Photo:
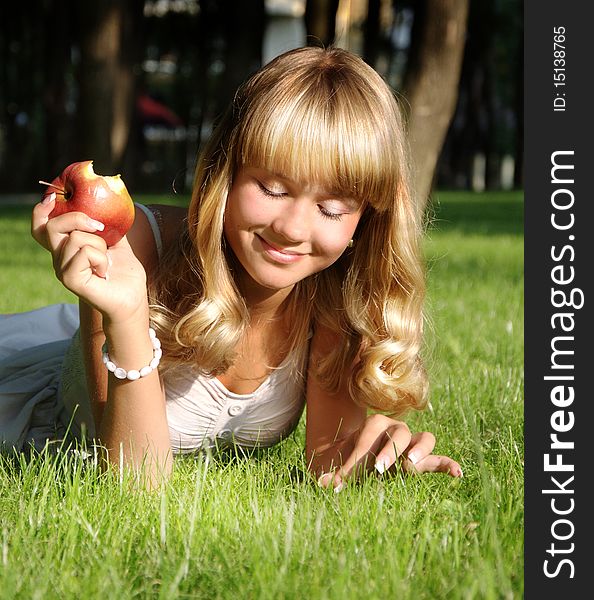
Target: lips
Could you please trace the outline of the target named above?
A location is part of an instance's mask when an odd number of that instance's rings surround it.
[[[260,242],[265,253],[265,254],[275,262],[286,264],[291,264],[300,260],[306,254],[280,248],[270,243],[260,236],[256,234],[256,236]]]

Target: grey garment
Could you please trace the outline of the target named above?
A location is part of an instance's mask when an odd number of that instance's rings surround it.
[[[55,305],[38,310],[14,315],[0,315],[0,449],[5,451],[14,449],[20,452],[31,447],[41,451],[48,441],[64,439],[67,428],[59,417],[62,410],[59,391],[62,365],[65,354],[71,342],[71,337],[78,326],[78,308],[74,305]]]

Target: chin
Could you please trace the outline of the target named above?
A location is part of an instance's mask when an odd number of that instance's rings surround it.
[[[285,272],[272,272],[268,269],[260,271],[259,269],[248,273],[249,278],[253,284],[271,291],[281,291],[292,287],[301,280],[305,278],[305,276],[301,277],[296,274],[292,274]]]
[[[280,291],[285,290],[292,287],[302,279],[296,278],[252,278],[253,282],[257,285],[263,288],[267,289],[271,291]]]

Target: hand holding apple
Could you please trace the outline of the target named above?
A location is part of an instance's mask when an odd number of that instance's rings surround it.
[[[31,233],[36,242],[50,253],[54,272],[58,281],[85,303],[100,311],[109,322],[124,322],[146,308],[147,300],[146,273],[142,264],[138,259],[126,236],[110,247],[97,233],[104,230],[104,225],[85,213],[77,211],[69,211],[53,218],[49,218],[56,205],[58,195],[51,186],[42,201],[34,205],[31,218]]]
[[[93,161],[89,160],[70,164],[64,169],[61,174],[50,183],[39,181],[48,186],[44,196],[54,192],[56,196],[55,206],[49,216],[50,219],[65,213],[73,211],[79,211],[102,223],[106,226],[103,231],[97,231],[96,234],[103,238],[108,246],[113,246],[127,233],[134,221],[135,210],[133,202],[120,175],[112,176],[102,176],[95,173],[93,169]]]

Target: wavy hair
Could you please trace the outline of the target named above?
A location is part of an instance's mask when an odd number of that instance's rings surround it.
[[[297,283],[285,309],[292,326],[288,352],[305,347],[311,328],[320,325],[332,330],[339,341],[331,352],[317,361],[316,377],[328,390],[337,390],[347,374],[350,394],[358,404],[398,416],[410,408],[421,408],[426,397],[427,380],[420,356],[422,343],[425,272],[420,250],[423,217],[410,189],[410,171],[404,124],[396,97],[378,73],[358,57],[342,49],[309,47],[290,51],[271,61],[240,87],[232,103],[199,158],[186,229],[177,246],[170,250],[150,291],[153,303],[152,317],[164,342],[165,356],[170,363],[191,361],[207,374],[223,373],[234,361],[233,351],[249,323],[249,314],[234,278],[235,258],[224,242],[223,223],[227,196],[235,175],[244,165],[267,169],[300,182],[311,182],[361,201],[365,207],[354,236],[354,245],[328,268]]]

